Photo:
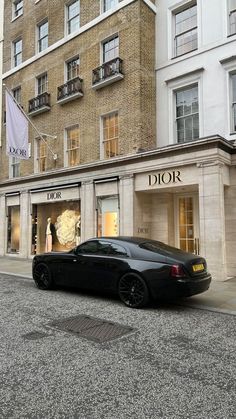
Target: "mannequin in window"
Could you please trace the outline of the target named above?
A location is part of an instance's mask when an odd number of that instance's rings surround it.
[[[78,216],[78,219],[75,226],[75,232],[76,246],[79,245],[80,241],[81,236],[80,238],[81,222],[81,218],[82,217]]]
[[[54,234],[55,228],[51,221],[51,218],[48,218],[47,221],[46,234],[45,251],[46,252],[51,252],[52,250],[52,246],[54,239]]]

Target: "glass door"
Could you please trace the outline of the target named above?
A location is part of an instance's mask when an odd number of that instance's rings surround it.
[[[177,235],[178,247],[183,250],[189,252],[199,254],[199,233],[198,222],[197,197],[195,196],[189,196],[179,196],[177,199]]]

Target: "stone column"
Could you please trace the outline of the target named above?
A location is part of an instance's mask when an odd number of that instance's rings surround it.
[[[4,194],[0,194],[0,221],[1,219],[0,226],[0,256],[3,256],[6,252],[6,203],[5,196]]]
[[[84,181],[86,182],[82,182],[81,189],[81,241],[83,241],[95,236],[96,236],[96,230],[95,232],[96,227],[95,208],[94,198],[95,200],[94,192],[94,186],[93,181]]]
[[[29,198],[28,191],[26,190],[22,190],[20,196],[20,254],[19,252],[20,257],[25,258],[29,257],[30,251],[29,249],[30,245],[29,236],[31,239],[31,227],[32,229],[31,220],[29,223],[29,216],[30,218],[29,209]]]
[[[227,279],[226,262],[225,222],[224,197],[224,190],[223,173],[224,165],[217,162],[204,162],[198,164],[199,170],[199,209],[200,231],[200,254],[206,258],[209,270],[212,274],[213,280],[223,281]]]
[[[133,175],[126,175],[120,177],[120,184],[119,188],[120,196],[120,235],[132,236],[134,233],[134,179]]]

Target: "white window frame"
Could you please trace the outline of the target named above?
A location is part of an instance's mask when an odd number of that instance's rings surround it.
[[[71,1],[66,4],[65,7],[65,26],[66,30],[65,31],[66,35],[70,35],[75,33],[77,31],[70,31],[69,33],[69,23],[72,19],[69,20],[69,8],[72,4],[77,2],[78,1],[79,7],[79,12],[77,16],[79,21],[78,30],[80,29],[80,0],[71,0]],[[72,18],[75,19],[75,18],[76,17]]]
[[[101,0],[101,13],[105,13],[110,10],[115,8],[118,5],[119,1],[120,0]],[[112,6],[111,6],[105,10],[105,2],[108,1],[116,3]]]
[[[20,104],[21,104],[21,86],[18,86],[12,89],[12,94],[17,102]],[[18,93],[18,92],[20,92],[20,99]],[[17,95],[16,93],[17,91]]]
[[[202,30],[201,28],[202,26],[200,17],[202,14],[202,6],[200,0],[181,0],[172,6],[168,8],[167,15],[167,21],[168,43],[168,59],[172,59],[179,60],[185,58],[186,54],[196,54],[198,50],[202,44],[202,38],[201,34]],[[197,49],[192,50],[188,52],[178,56],[175,53],[175,15],[180,12],[190,7],[195,4],[197,5]]]
[[[109,42],[116,38],[118,38],[118,51],[117,55],[112,59],[114,59],[119,57],[120,41],[119,33],[115,32],[117,33],[115,33],[107,38],[106,38],[101,42],[100,57],[100,61],[101,65],[105,63],[110,61],[111,60],[105,61],[104,58],[104,45]]]
[[[41,74],[36,77],[36,84],[35,88],[36,96],[38,96],[42,94],[47,92],[48,90],[48,76],[47,72]],[[46,80],[47,78],[45,85],[46,86],[45,90],[44,90],[40,92],[39,91],[39,80],[44,77],[45,76],[46,76]]]
[[[65,128],[64,133],[64,166],[67,167],[75,167],[77,166],[73,166],[69,165],[69,160],[68,155],[69,157],[68,148],[68,130],[78,128],[79,130],[79,144],[77,148],[75,148],[79,150],[79,156],[81,151],[80,140],[80,126],[79,124],[76,124],[69,126]],[[79,157],[79,163],[77,164],[80,164],[80,159]]]
[[[12,42],[12,63],[13,67],[16,67],[23,63],[23,42],[21,37],[18,38]],[[19,53],[15,53],[16,51],[16,44],[21,41],[21,51]],[[19,54],[21,57],[20,63],[16,64],[16,58]]]
[[[110,112],[100,115],[100,158],[103,159],[112,159],[112,157],[108,158],[105,157],[104,146],[103,126],[103,121],[105,117],[111,116],[114,114],[118,114],[118,154],[114,157],[118,157],[119,155],[119,141],[120,135],[119,137],[120,131],[120,118],[119,111],[120,110],[116,109]]]
[[[47,154],[47,145],[45,144],[46,151],[45,158],[45,171],[40,171],[40,161],[39,150],[39,146],[40,142],[44,142],[43,141],[41,138],[37,137],[34,142],[34,154],[35,158],[34,165],[34,172],[37,173],[43,173],[47,172],[48,152]]]
[[[202,92],[203,86],[203,69],[199,69],[195,73],[171,80],[167,82],[168,92],[168,111],[169,119],[168,123],[169,127],[169,144],[173,144],[178,143],[177,138],[176,115],[176,91],[181,90],[194,85],[198,85],[198,98],[199,120],[199,138],[204,137],[203,129],[204,125],[203,110],[203,90]]]
[[[236,126],[236,97],[234,102],[233,100],[233,85],[232,76],[235,76],[236,78],[236,68],[234,71],[230,71],[229,74],[229,110],[230,128],[229,130],[230,134],[236,134],[236,128],[234,130],[234,125]],[[234,115],[233,109],[233,105],[235,105],[235,125],[234,122],[234,118],[233,113]]]
[[[175,113],[176,137],[176,141],[178,144],[196,140],[199,138],[199,134],[197,138],[193,138],[181,141],[178,141],[178,131],[177,129],[178,125],[178,121],[183,120],[181,121],[185,121],[188,117],[191,117],[193,123],[193,119],[194,115],[198,115],[198,135],[199,133],[199,98],[197,102],[198,106],[198,112],[193,112],[189,114],[180,116],[178,118],[177,113],[177,97],[178,93],[182,93],[195,89],[197,90],[197,96],[198,94],[198,84],[194,84],[186,87],[175,90]],[[186,134],[186,129],[184,129],[184,134]],[[192,128],[192,135],[193,133],[193,126]]]
[[[65,66],[64,79],[65,83],[69,81],[74,79],[74,78],[79,77],[79,73],[78,75],[73,78],[68,78],[68,64],[73,61],[78,60],[79,60],[79,72],[80,74],[80,59],[79,55],[74,56],[76,57],[69,58],[69,59],[65,61]]]
[[[16,0],[12,2],[12,21],[18,18],[23,15],[24,9],[24,1],[22,0]],[[17,10],[17,5],[22,2],[22,7],[19,9],[20,13],[16,14],[18,9]]]
[[[9,156],[9,178],[12,179],[20,177],[20,159],[19,159],[15,157]],[[14,175],[14,171],[16,167],[17,169],[18,174],[16,175]]]
[[[48,19],[44,19],[44,20],[37,24],[37,45],[36,49],[37,53],[39,53],[46,50],[48,48],[49,32],[49,24]],[[47,35],[45,36],[40,38],[40,28],[44,25],[46,24],[46,22],[48,26]],[[43,39],[44,39],[47,38],[47,46],[44,48],[40,49],[40,46]]]

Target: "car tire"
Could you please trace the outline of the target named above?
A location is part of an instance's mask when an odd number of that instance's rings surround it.
[[[34,267],[33,274],[33,278],[37,287],[38,288],[42,290],[48,290],[53,288],[53,282],[52,278],[51,273],[47,265],[43,263],[39,263]]]
[[[122,302],[127,306],[131,308],[141,308],[147,305],[149,301],[149,292],[147,286],[145,282],[138,274],[134,273],[128,273],[121,277],[119,282],[118,289],[119,296]]]

